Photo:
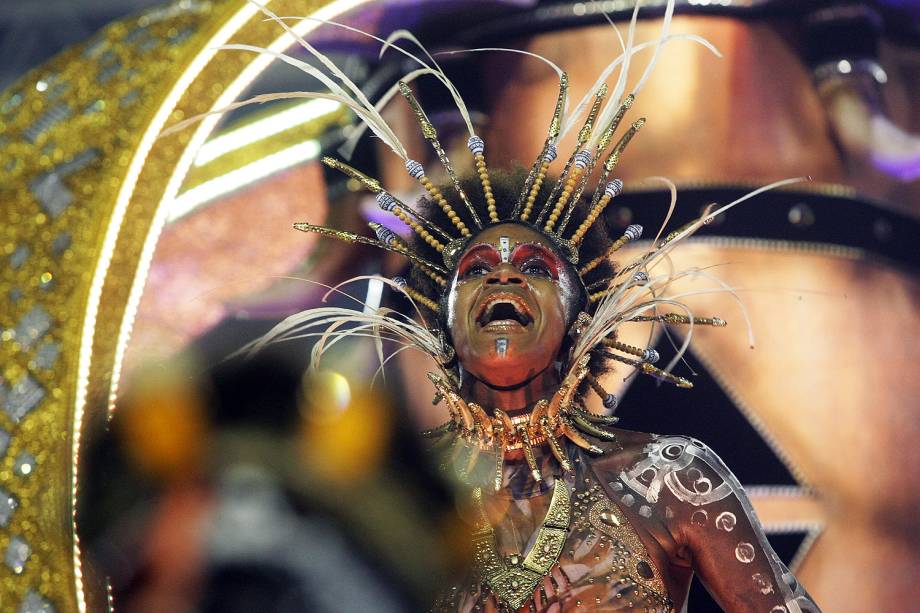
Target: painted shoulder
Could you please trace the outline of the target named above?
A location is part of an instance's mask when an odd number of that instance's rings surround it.
[[[676,435],[641,435],[637,433],[624,433],[620,449],[611,446],[595,463],[612,491],[646,506],[651,515],[663,518],[677,542],[688,545],[699,560],[711,559],[713,563],[693,566],[710,589],[718,593],[728,602],[755,601],[766,606],[764,610],[787,613],[811,613],[821,611],[772,549],[740,483],[718,455],[707,445],[695,438]],[[719,572],[706,572],[717,567]]]
[[[746,499],[741,485],[718,455],[704,443],[692,437],[677,435],[659,435],[618,430],[616,443],[607,445],[605,453],[591,461],[598,476],[615,493],[629,494],[628,500],[634,500],[658,510],[658,515],[674,524],[690,520],[695,510],[705,508],[705,514],[720,502],[725,506],[734,506]]]

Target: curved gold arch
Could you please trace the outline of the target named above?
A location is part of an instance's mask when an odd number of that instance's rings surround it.
[[[86,42],[64,52],[28,74],[0,96],[0,253],[0,305],[0,454],[0,600],[5,610],[40,610],[45,603],[62,612],[106,609],[105,585],[85,578],[74,520],[82,434],[105,417],[116,393],[120,366],[159,233],[196,152],[218,122],[214,115],[190,130],[157,139],[164,125],[224,106],[236,98],[269,63],[267,56],[225,53],[216,60],[217,46],[231,41],[282,50],[294,41],[274,23],[266,21],[255,1],[178,0],[170,4],[112,24]],[[330,19],[366,0],[267,0],[262,3],[280,14],[298,14]],[[301,35],[316,27],[316,21],[303,21],[294,26]]]

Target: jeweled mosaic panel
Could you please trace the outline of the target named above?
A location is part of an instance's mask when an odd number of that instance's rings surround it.
[[[164,109],[167,124],[211,109],[217,98],[253,59],[253,54],[222,54],[195,73],[186,73],[219,32],[236,41],[264,46],[279,37],[278,27],[257,16],[241,22],[234,33],[223,27],[248,4],[243,1],[179,0],[110,25],[84,43],[63,52],[0,94],[0,293],[0,480],[0,606],[5,611],[49,611],[104,610],[105,596],[94,592],[105,578],[83,577],[74,537],[74,474],[78,474],[75,440],[88,423],[104,419],[118,334],[123,328],[127,297],[138,270],[139,258],[167,184],[189,139],[188,132],[147,143],[149,150],[141,150],[144,137]],[[277,11],[306,14],[326,2],[270,2]],[[193,76],[179,96],[170,94],[184,73]],[[104,280],[100,293],[91,293],[93,279]],[[76,414],[86,391],[86,415]],[[89,305],[99,305],[95,317],[87,317]]]

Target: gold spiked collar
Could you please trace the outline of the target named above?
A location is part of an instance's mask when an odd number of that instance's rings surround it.
[[[572,400],[580,382],[588,375],[589,356],[584,356],[571,371],[551,398],[538,401],[530,412],[512,417],[500,409],[494,409],[492,416],[480,405],[465,401],[454,386],[442,377],[429,373],[430,380],[434,383],[439,395],[447,404],[451,420],[435,430],[454,432],[457,437],[472,447],[474,455],[471,465],[481,451],[491,451],[497,456],[493,484],[496,490],[501,488],[503,463],[506,454],[522,449],[534,480],[542,479],[533,448],[548,444],[552,454],[565,471],[573,469],[560,441],[564,437],[591,453],[601,453],[602,449],[590,441],[585,435],[608,441],[615,440],[615,435],[604,427],[616,422],[618,418],[595,415],[576,405]]]

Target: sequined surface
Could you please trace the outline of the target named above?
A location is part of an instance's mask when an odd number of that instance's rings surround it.
[[[229,85],[238,82],[253,56],[229,53],[212,62],[215,46],[233,37],[235,42],[265,45],[279,37],[278,27],[254,16],[255,7],[240,0],[215,4],[205,0],[179,0],[110,25],[85,43],[68,50],[28,74],[0,96],[0,258],[0,291],[7,306],[0,314],[0,548],[0,601],[4,610],[37,611],[79,611],[104,607],[104,596],[86,591],[73,520],[81,432],[91,421],[103,418],[136,304],[128,304],[137,277],[146,274],[144,250],[155,245],[163,196],[190,141],[191,130],[155,141],[162,126],[210,109]],[[325,2],[278,2],[271,2],[275,10],[307,14]]]

